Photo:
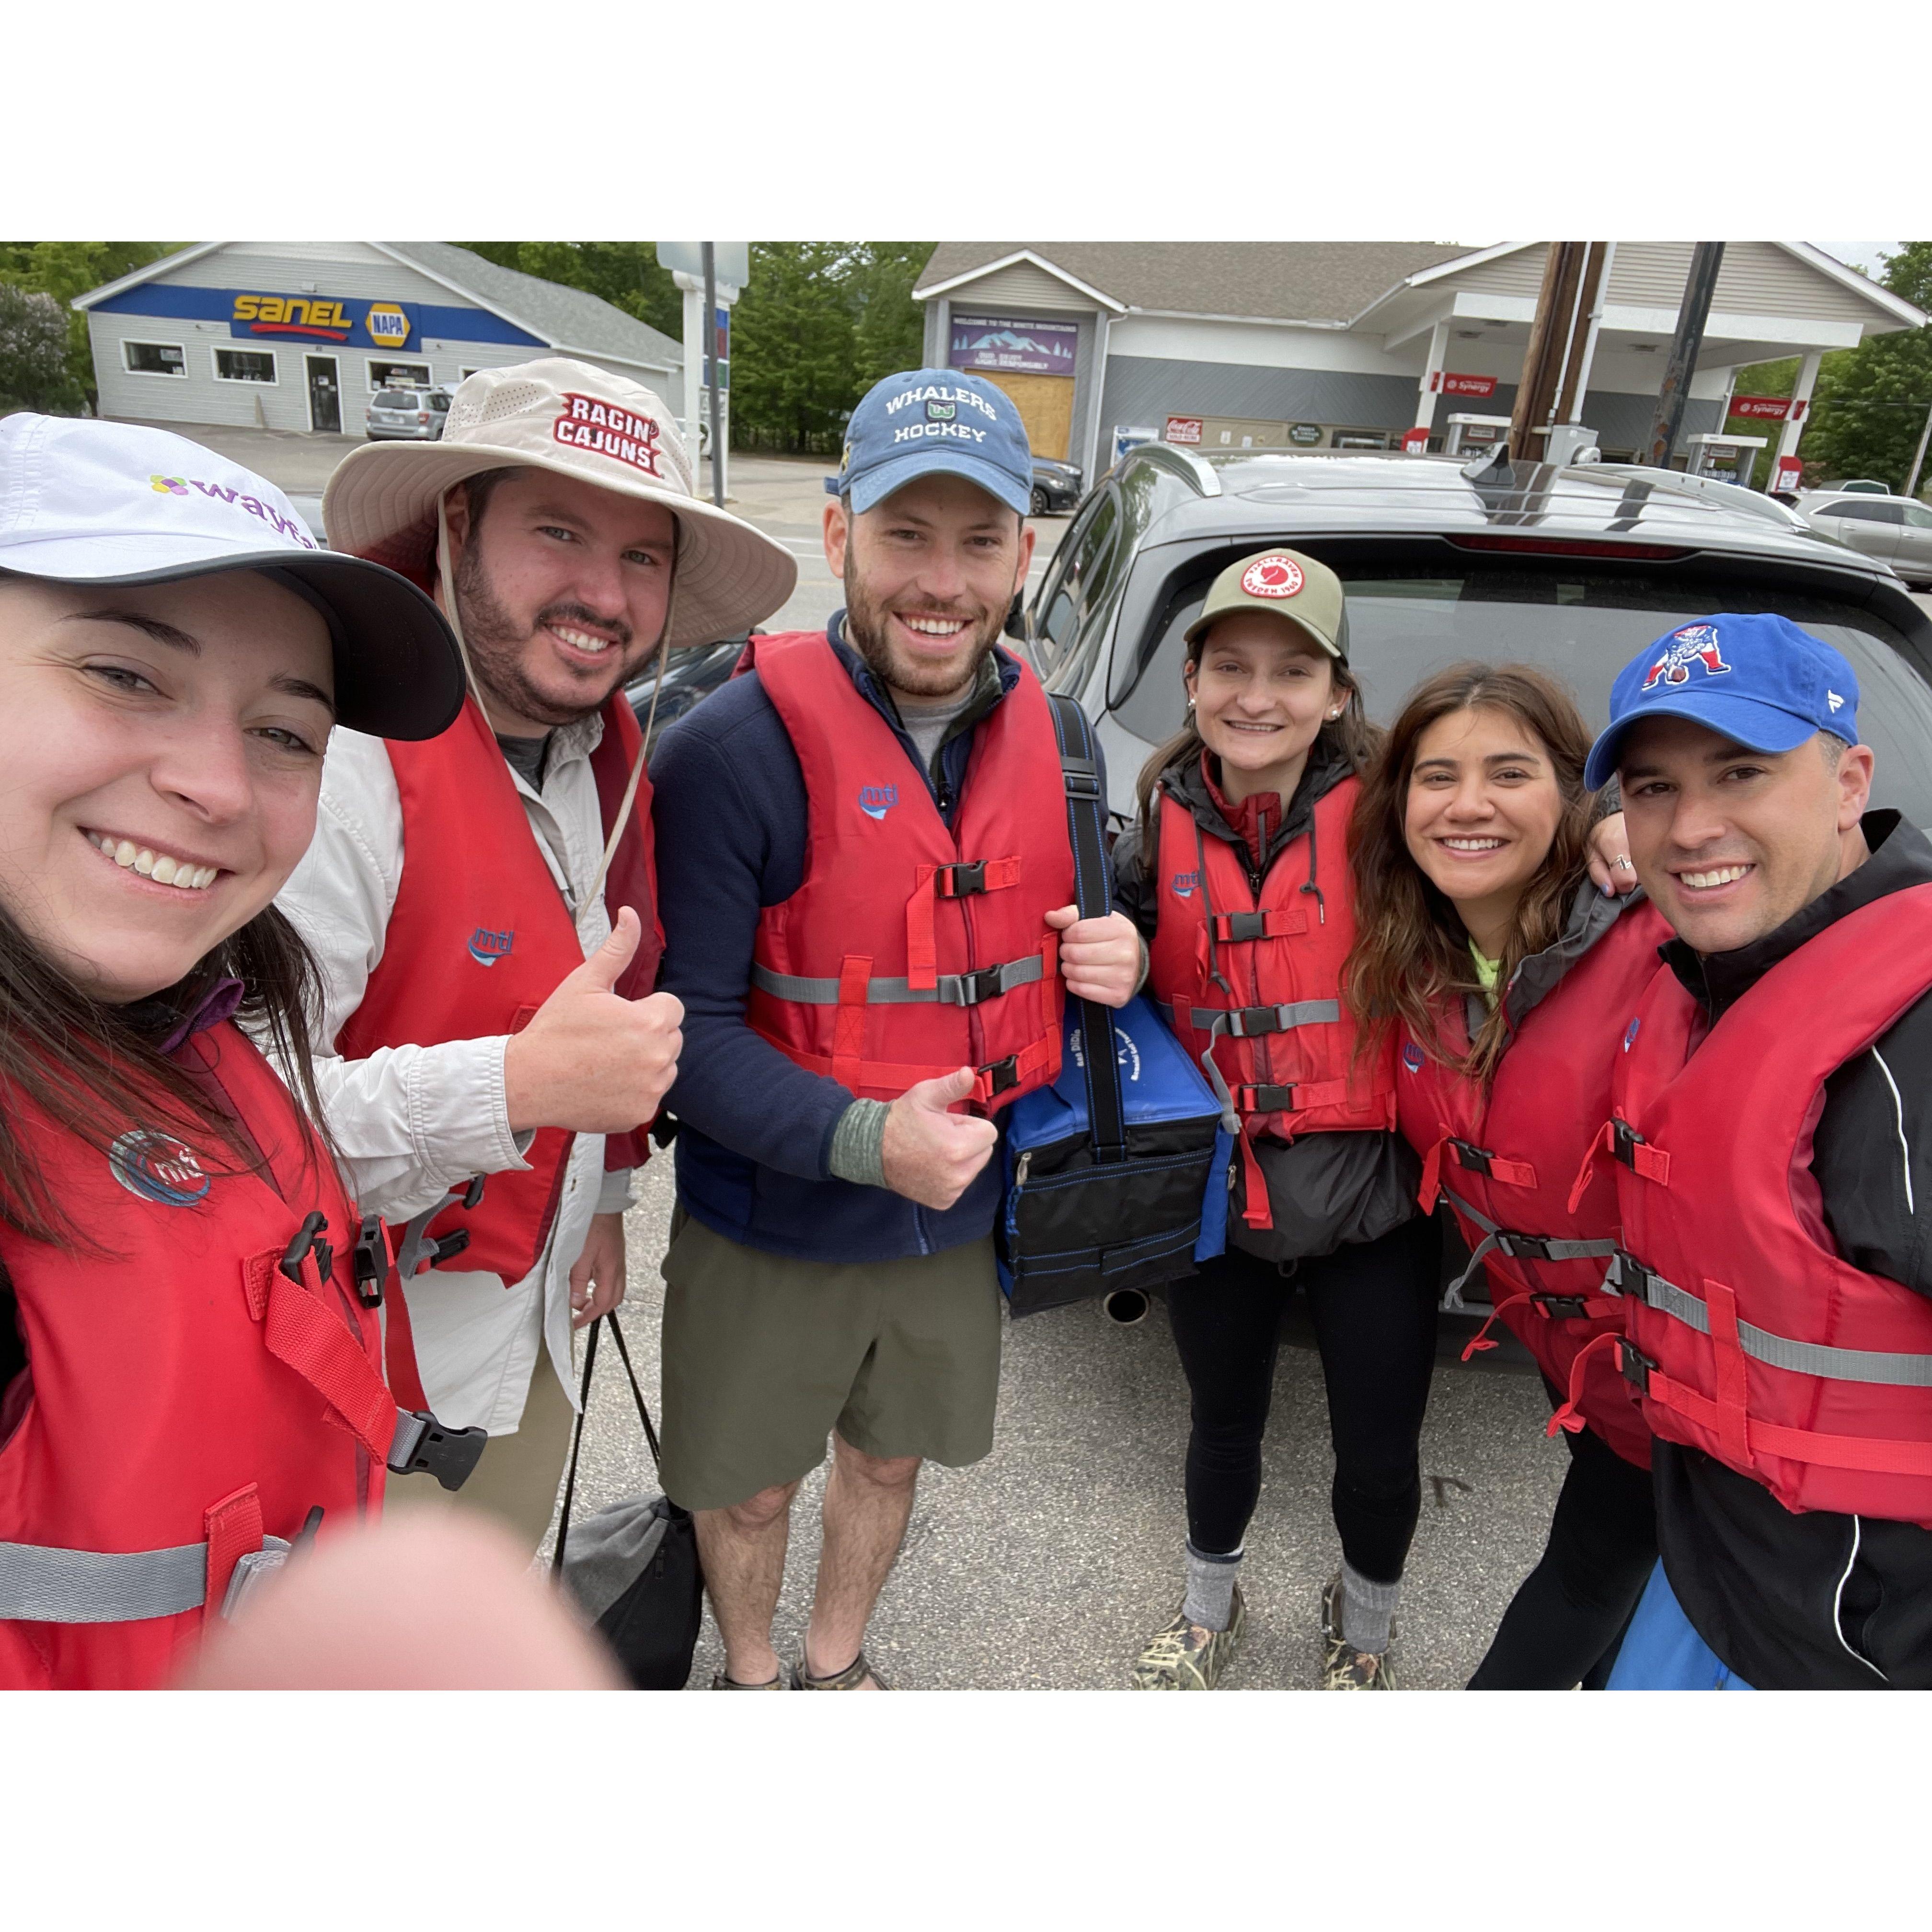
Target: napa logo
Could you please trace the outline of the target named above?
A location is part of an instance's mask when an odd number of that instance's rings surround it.
[[[470,955],[476,963],[485,967],[493,967],[500,959],[508,956],[514,947],[514,931],[493,932],[478,927],[467,944]]]
[[[860,788],[858,801],[862,812],[874,820],[883,820],[889,810],[898,802],[896,785],[865,785]]]
[[[400,349],[406,344],[412,327],[408,316],[400,307],[390,302],[372,304],[364,317],[364,327],[372,342],[380,347],[392,350]]]
[[[1115,1059],[1125,1072],[1129,1082],[1137,1082],[1141,1075],[1142,1061],[1138,1046],[1124,1030],[1117,1027],[1114,1030],[1118,1045]],[[1084,1070],[1084,1044],[1083,1028],[1076,1022],[1069,1026],[1068,1046],[1076,1066]]]
[[[1420,1074],[1424,1065],[1424,1052],[1416,1042],[1411,1041],[1404,1044],[1401,1057],[1405,1068],[1412,1074]]]
[[[1633,1018],[1628,1024],[1622,1041],[1622,1050],[1627,1053],[1630,1050],[1638,1034],[1640,1025],[1640,1018]]]
[[[122,1134],[112,1144],[106,1156],[112,1177],[127,1190],[148,1202],[175,1207],[194,1207],[206,1197],[212,1179],[200,1166],[194,1150],[172,1136],[148,1128],[135,1128]]]
[[[1663,652],[1650,665],[1640,689],[1648,692],[1661,682],[1675,687],[1688,682],[1694,668],[1700,663],[1708,676],[1730,674],[1732,668],[1722,659],[1716,626],[1706,623],[1686,626],[1671,635]]]
[[[1186,899],[1192,896],[1199,884],[1199,872],[1178,872],[1172,876],[1172,889],[1176,897]]]

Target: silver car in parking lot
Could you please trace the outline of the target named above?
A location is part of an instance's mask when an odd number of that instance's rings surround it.
[[[1909,583],[1923,587],[1932,584],[1932,508],[1912,499],[1862,492],[1815,493],[1801,500],[1798,512],[1811,528],[1888,564]]]
[[[387,388],[376,391],[368,411],[366,431],[367,440],[440,440],[452,402],[449,392],[431,387]]]

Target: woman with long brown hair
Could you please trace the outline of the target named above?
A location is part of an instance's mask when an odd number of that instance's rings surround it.
[[[330,1535],[380,1502],[385,1466],[416,1453],[429,1419],[400,1417],[381,1378],[377,1276],[355,1268],[358,1227],[334,1164],[292,1095],[237,1022],[272,1042],[310,1108],[308,956],[272,902],[313,834],[324,748],[334,722],[402,737],[431,736],[454,716],[463,686],[452,640],[427,598],[386,570],[320,550],[278,490],[204,448],[148,428],[14,415],[0,429],[0,1688],[142,1688],[166,1681],[201,1632],[307,1530]]]
[[[1362,1054],[1338,982],[1353,930],[1346,844],[1348,815],[1374,741],[1348,661],[1344,592],[1335,574],[1311,556],[1279,548],[1234,562],[1216,578],[1186,639],[1187,724],[1142,772],[1140,824],[1115,847],[1116,899],[1150,944],[1149,991],[1216,1086],[1240,1129],[1228,1252],[1168,1288],[1167,1308],[1192,1400],[1185,1474],[1188,1528],[1184,1601],[1133,1667],[1138,1688],[1212,1689],[1242,1632],[1246,1606],[1236,1578],[1257,1498],[1280,1324],[1295,1286],[1306,1289],[1322,1354],[1336,1460],[1332,1500],[1342,1562],[1321,1598],[1326,1688],[1393,1689],[1389,1627],[1420,1503],[1417,1447],[1434,1358],[1438,1260],[1433,1224],[1415,1208],[1416,1160],[1394,1135],[1393,1048]]]
[[[1400,1130],[1422,1162],[1421,1206],[1445,1197],[1493,1292],[1496,1316],[1528,1346],[1548,1382],[1571,1458],[1543,1560],[1518,1592],[1471,1688],[1562,1688],[1599,1680],[1655,1560],[1647,1432],[1597,1338],[1622,1325],[1611,1269],[1616,1249],[1616,1192],[1605,1172],[1574,1193],[1572,1182],[1604,1119],[1618,1043],[1670,929],[1641,896],[1621,899],[1589,875],[1592,796],[1582,782],[1592,737],[1567,692],[1534,668],[1463,664],[1438,673],[1412,692],[1364,781],[1352,825],[1358,932],[1347,974],[1347,999],[1371,1052],[1394,1044]],[[1612,862],[1624,881],[1634,876],[1619,845]]]

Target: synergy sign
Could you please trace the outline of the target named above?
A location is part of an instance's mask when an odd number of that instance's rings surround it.
[[[229,318],[231,334],[238,337],[286,337],[344,344],[356,339],[388,350],[406,346],[414,325],[402,304],[388,302],[352,304],[340,298],[238,292],[234,296]]]

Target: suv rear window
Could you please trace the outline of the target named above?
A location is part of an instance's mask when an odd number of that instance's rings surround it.
[[[1521,568],[1358,566],[1336,562],[1347,586],[1350,658],[1372,718],[1389,723],[1407,693],[1423,678],[1459,660],[1529,662],[1558,676],[1572,690],[1593,730],[1607,722],[1610,687],[1618,670],[1644,646],[1670,630],[1724,610],[1782,614],[1845,653],[1860,680],[1860,736],[1876,753],[1874,802],[1902,808],[1913,824],[1932,830],[1932,695],[1912,646],[1882,617],[1829,598],[1708,575],[1679,583],[1534,563]],[[1144,672],[1115,710],[1120,722],[1138,736],[1160,744],[1178,728],[1183,713],[1183,634],[1204,602],[1212,570],[1170,607]]]
[[[415,411],[425,406],[416,392],[393,389],[386,389],[377,392],[374,398],[373,406],[387,410]]]

